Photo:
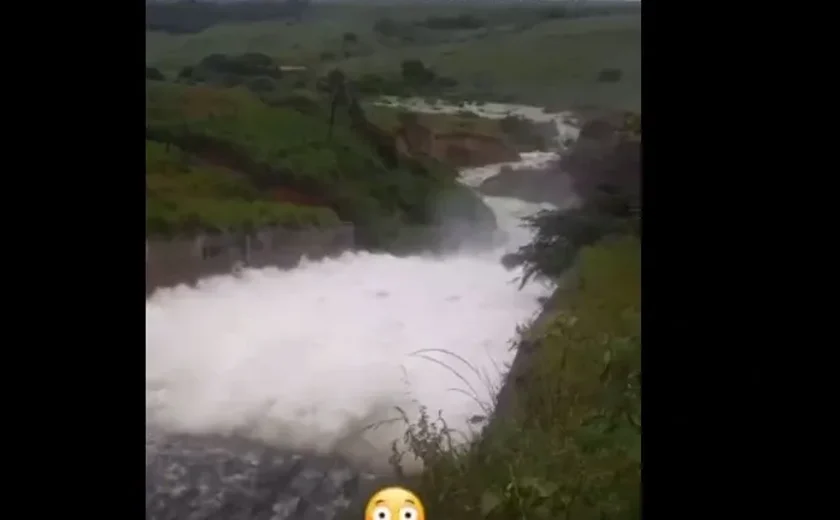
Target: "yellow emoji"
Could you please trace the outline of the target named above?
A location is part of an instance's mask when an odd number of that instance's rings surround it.
[[[398,487],[390,487],[381,490],[374,494],[367,505],[365,513],[365,520],[425,520],[425,513],[422,503],[416,495],[406,489]]]

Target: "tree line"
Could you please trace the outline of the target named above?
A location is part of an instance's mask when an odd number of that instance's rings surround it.
[[[174,33],[195,33],[219,23],[251,22],[278,19],[300,19],[310,6],[310,0],[284,0],[280,1],[250,0],[241,2],[217,3],[208,1],[181,0],[174,2],[150,2],[146,4],[146,30]]]

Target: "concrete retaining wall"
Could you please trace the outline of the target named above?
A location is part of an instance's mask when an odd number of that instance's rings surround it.
[[[148,238],[146,244],[146,289],[147,295],[159,287],[169,287],[184,283],[191,284],[204,277],[228,273],[238,266],[267,267],[271,266],[285,268],[295,267],[302,257],[317,258],[339,254],[354,247],[354,228],[350,224],[328,229],[293,230],[278,228],[270,228],[251,233],[204,234],[189,238],[167,239]]]

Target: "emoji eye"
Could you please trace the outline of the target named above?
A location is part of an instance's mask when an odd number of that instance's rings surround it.
[[[418,520],[418,515],[417,510],[413,507],[407,506],[400,509],[399,514],[399,520]]]
[[[383,506],[378,506],[380,507],[375,508],[373,512],[373,520],[391,520],[391,513],[388,508]]]

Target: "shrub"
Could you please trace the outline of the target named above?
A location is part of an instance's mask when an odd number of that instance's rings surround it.
[[[160,81],[164,81],[165,77],[157,68],[151,67],[146,67],[146,74],[145,79],[149,80]]]
[[[435,73],[430,69],[426,68],[422,61],[414,59],[404,60],[401,64],[401,72],[403,80],[408,84],[421,85],[430,83],[435,77]]]

